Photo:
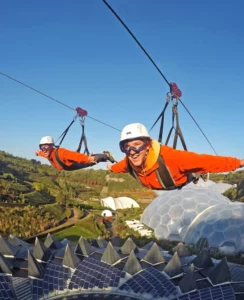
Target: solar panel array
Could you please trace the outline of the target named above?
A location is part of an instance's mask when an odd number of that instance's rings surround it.
[[[120,270],[115,267],[89,257],[82,261],[77,268],[72,277],[69,285],[69,289],[79,289],[77,288],[90,289],[96,287],[102,289],[110,287],[118,287],[120,279],[125,277],[125,272]]]
[[[29,279],[27,278],[13,277],[12,280],[12,286],[14,290],[16,297],[19,300],[32,300],[32,293]]]
[[[13,276],[0,273],[0,300],[10,300],[14,299],[23,300],[37,300],[48,297],[50,293],[57,291],[61,292],[69,289],[71,293],[76,291],[76,289],[83,289],[79,292],[84,295],[85,291],[94,292],[94,299],[99,299],[99,290],[110,289],[111,287],[116,294],[116,297],[125,297],[129,298],[138,297],[142,299],[154,299],[161,298],[165,299],[184,300],[244,300],[244,266],[232,263],[228,263],[231,275],[232,281],[226,284],[212,286],[206,277],[214,267],[209,267],[204,270],[198,271],[199,276],[195,277],[196,283],[196,291],[183,294],[178,286],[182,277],[172,280],[168,279],[167,275],[163,271],[165,264],[157,265],[153,267],[149,264],[145,262],[140,262],[142,270],[131,277],[123,270],[125,265],[126,260],[115,266],[109,264],[101,261],[102,253],[96,256],[97,252],[83,259],[79,264],[75,271],[67,267],[62,267],[64,249],[52,250],[53,256],[49,259],[48,263],[42,264],[44,269],[44,277],[42,271],[39,279],[35,279],[28,277],[28,267],[32,268],[35,267],[33,261],[28,261],[28,249],[32,252],[30,245],[15,247],[17,251],[14,258],[5,257],[13,266]],[[186,274],[193,257],[193,255],[180,258],[183,268]],[[144,257],[149,249],[140,250],[136,253],[138,261]],[[168,262],[172,256],[171,254],[164,252],[164,256]],[[2,258],[3,269],[0,271],[4,273],[5,260]],[[211,258],[216,265],[221,261]],[[189,291],[193,285],[189,285],[189,289],[185,289]]]
[[[43,280],[33,279],[32,282],[32,290],[33,300],[37,300],[43,296]]]
[[[236,300],[235,295],[231,285],[227,284],[229,285],[216,286],[211,288],[208,288],[197,291],[187,294],[180,296],[177,298],[174,299],[177,300]]]
[[[152,267],[150,267],[135,275],[120,287],[120,290],[128,292],[132,292],[142,294],[147,293],[153,296],[153,298],[162,297],[177,296],[178,294],[177,288],[175,287],[165,275],[156,269]]]
[[[70,278],[71,274],[70,269],[66,268],[62,266],[51,264],[53,263],[49,263],[46,267],[43,282],[43,293],[46,294],[54,290],[59,290],[61,291],[67,288],[67,280]]]
[[[232,280],[235,281],[244,281],[244,265],[240,265],[232,263],[229,263],[228,265],[231,275]]]
[[[14,299],[14,295],[10,287],[11,287],[11,278],[9,276],[1,275],[0,276],[0,299],[3,300],[10,300]]]

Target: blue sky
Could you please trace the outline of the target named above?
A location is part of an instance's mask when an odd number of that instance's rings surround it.
[[[82,1],[78,0],[68,1],[59,0],[47,1],[20,1],[2,1],[0,12],[0,32],[1,48],[0,71],[20,80],[74,108],[79,106],[87,110],[89,115],[119,129],[129,123],[140,122],[150,128],[163,108],[168,87],[148,59],[101,0]],[[243,120],[244,102],[242,98],[244,82],[244,42],[243,1],[207,1],[109,0],[110,5],[114,8],[147,50],[170,82],[176,82],[183,92],[182,100],[200,125],[219,155],[243,157],[244,142],[243,135]],[[42,136],[52,135],[56,140],[75,115],[75,112],[32,91],[0,75],[0,99],[1,104],[0,133],[0,149],[24,158],[35,158],[34,152]],[[106,149],[110,149],[118,160],[124,156],[119,149],[119,132],[87,118],[86,128],[89,150],[93,152],[100,152]],[[189,150],[201,153],[215,154],[182,106],[180,104],[179,109],[181,127]],[[75,150],[78,145],[81,129],[77,121],[71,129],[63,144],[68,149]],[[166,119],[164,138],[171,125],[171,112],[168,108]],[[153,139],[158,137],[159,123],[151,132]]]

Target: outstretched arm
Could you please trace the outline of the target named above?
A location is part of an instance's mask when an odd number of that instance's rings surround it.
[[[209,172],[212,173],[227,172],[234,171],[239,168],[244,166],[244,161],[236,158],[223,156],[217,156],[205,154],[198,154],[191,152],[181,150],[177,150],[171,149],[173,150],[172,154],[178,162],[179,166],[181,172],[205,173]]]
[[[119,162],[112,165],[107,164],[107,168],[112,172],[119,173],[127,173],[128,171],[128,167],[127,169],[128,163],[126,158],[122,159],[124,160],[119,161]]]
[[[46,158],[43,151],[39,150],[41,151],[37,150],[35,152],[36,156],[40,156]]]

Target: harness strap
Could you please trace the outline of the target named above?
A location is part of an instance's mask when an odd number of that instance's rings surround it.
[[[160,143],[162,143],[163,135],[164,124],[164,120],[165,112],[168,106],[169,102],[169,99],[171,99],[167,97],[166,101],[165,106],[161,114],[158,119],[159,119],[161,115],[161,121],[159,134],[158,141]],[[156,122],[158,121],[157,119]]]
[[[162,156],[160,154],[157,161],[159,165],[159,168],[155,170],[157,178],[163,189],[167,190],[171,190],[175,189],[180,188],[185,185],[185,184],[178,186],[176,185],[172,176],[171,173],[166,165],[164,160]],[[128,170],[131,175],[132,175],[141,185],[142,183],[139,178],[135,171],[130,164],[129,162],[128,164]],[[160,190],[162,189],[160,188],[159,188]]]
[[[76,116],[69,125],[60,136],[58,139],[59,140],[62,136],[62,138],[58,146],[56,147],[59,148],[60,147],[65,137],[73,123],[75,122],[76,118]]]
[[[57,151],[55,153],[55,157],[56,161],[60,167],[67,171],[70,171],[79,169],[75,164],[68,166],[60,159],[58,152],[59,149],[57,149]]]
[[[179,118],[178,111],[176,110],[173,112],[176,118],[176,125],[174,141],[173,148],[176,149],[178,136],[179,136],[183,147],[185,151],[187,151],[187,147],[181,130],[179,123]]]
[[[162,156],[160,154],[157,161],[159,165],[159,168],[156,170],[157,178],[160,183],[164,189],[174,189],[178,187],[175,183],[175,182],[171,174],[171,173],[166,165],[164,160]]]
[[[79,144],[77,150],[77,152],[80,152],[82,145],[82,144],[84,140],[84,145],[85,149],[84,150],[84,154],[85,154],[89,155],[90,153],[88,149],[86,136],[85,135],[85,131],[84,120],[82,120],[81,119],[80,124],[81,122],[82,132]]]
[[[165,142],[165,145],[168,145],[171,135],[171,134],[173,130],[174,128],[175,130],[174,123],[175,115],[172,111],[172,126],[169,132]]]

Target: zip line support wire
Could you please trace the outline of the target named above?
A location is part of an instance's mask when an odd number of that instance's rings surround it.
[[[108,3],[106,0],[102,0],[103,2],[108,8],[115,16],[127,31],[135,41],[154,66],[164,80],[168,85],[170,88],[170,83],[162,72],[149,54],[142,45],[129,28],[116,12]],[[216,151],[207,137],[195,119],[184,104],[179,97],[178,99],[187,112],[190,116],[201,132],[216,155],[218,155]],[[163,114],[166,108],[166,106],[152,127],[157,123],[161,116],[163,117]]]
[[[76,111],[77,110],[68,105],[46,94],[18,80],[0,71],[0,75],[2,75],[13,81],[14,81],[42,95],[45,97],[49,98],[49,99],[58,103],[74,111]],[[111,128],[117,131],[121,132],[122,131],[104,122],[92,117],[87,115],[87,117],[106,126]]]

